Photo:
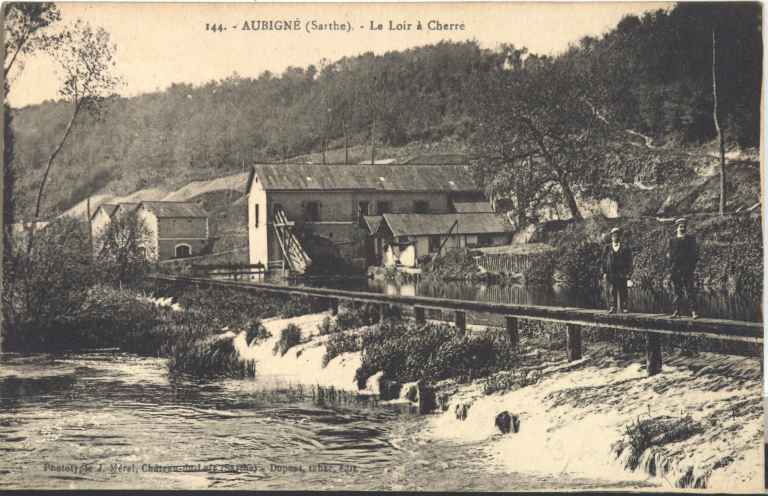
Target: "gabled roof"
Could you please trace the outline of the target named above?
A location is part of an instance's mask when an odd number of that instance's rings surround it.
[[[95,210],[91,216],[92,220],[100,210],[103,210],[111,219],[118,208],[118,204],[113,204],[103,203]]]
[[[457,213],[493,213],[494,211],[489,202],[454,202],[453,206]]]
[[[369,232],[369,235],[372,235],[376,233],[382,220],[382,216],[363,216],[364,222]]]
[[[513,232],[513,226],[503,214],[483,213],[447,214],[392,214],[388,213],[383,215],[383,220],[377,232],[381,232],[386,226],[393,236],[424,235],[447,235],[454,223],[459,222],[453,229],[452,234],[485,234]]]
[[[382,164],[366,165],[318,165],[296,164],[257,164],[252,167],[254,171],[253,180],[261,182],[263,189],[268,191],[283,190],[295,191],[310,190],[336,191],[341,190],[396,191],[479,191],[478,186],[474,182],[468,165],[386,165]]]
[[[139,205],[151,211],[159,218],[208,218],[208,213],[195,203],[189,202],[155,201],[144,201]]]

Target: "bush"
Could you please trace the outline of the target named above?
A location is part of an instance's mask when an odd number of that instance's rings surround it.
[[[476,280],[480,274],[480,269],[474,258],[480,253],[466,248],[456,248],[436,257],[430,262],[423,266],[422,277],[426,279],[443,280]]]
[[[246,337],[245,335],[246,343],[250,346],[254,344],[254,343],[258,343],[270,338],[272,335],[265,327],[260,320],[256,320],[250,324],[246,330]]]
[[[301,330],[296,324],[289,324],[287,327],[281,330],[279,339],[275,344],[273,351],[273,355],[279,352],[281,356],[285,355],[288,349],[300,343],[301,339]]]
[[[578,288],[593,290],[598,288],[602,271],[602,260],[603,245],[589,241],[582,241],[573,245],[569,244],[563,246],[558,249],[556,266],[565,284]]]
[[[451,377],[465,380],[486,375],[513,365],[515,360],[514,354],[505,335],[488,331],[478,336],[457,333],[455,328],[445,325],[426,324],[418,327],[413,322],[389,321],[362,335],[362,364],[355,374],[358,385],[362,388],[369,377],[379,371],[384,371],[387,378],[401,382],[406,382],[418,380],[435,381]]]
[[[530,255],[531,262],[525,270],[523,274],[526,284],[535,285],[552,285],[557,257],[553,252]]]
[[[336,318],[336,326],[339,330],[354,329],[374,324],[378,322],[379,318],[379,310],[378,305],[367,303],[360,305],[345,306]]]
[[[326,351],[323,357],[322,366],[324,369],[332,359],[344,353],[360,351],[362,346],[362,337],[351,333],[339,332],[330,337],[326,343]]]
[[[332,334],[337,332],[340,330],[333,321],[330,317],[326,316],[323,320],[318,326],[319,335],[322,336]]]

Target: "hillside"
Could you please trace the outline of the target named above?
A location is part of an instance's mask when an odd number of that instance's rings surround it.
[[[476,137],[487,135],[486,121],[499,111],[498,104],[511,100],[507,91],[492,95],[490,111],[486,104],[487,90],[501,76],[519,82],[535,76],[537,67],[561,64],[614,125],[643,137],[649,149],[697,150],[715,138],[711,114],[711,27],[719,26],[721,59],[720,106],[729,149],[757,147],[760,134],[760,85],[762,70],[762,45],[759,4],[681,4],[670,10],[626,17],[616,27],[599,36],[575,40],[569,50],[555,56],[541,56],[507,43],[488,50],[473,42],[444,42],[376,55],[368,53],[308,67],[288,67],[281,75],[265,72],[257,78],[230,77],[198,86],[180,83],[158,92],[131,97],[113,96],[104,101],[98,118],[85,115],[78,121],[52,170],[43,209],[45,218],[70,210],[89,196],[104,195],[119,196],[149,188],[171,193],[190,183],[241,173],[254,161],[322,163],[324,154],[327,163],[359,163],[371,159],[371,144],[375,142],[377,159],[424,161],[424,155],[450,162],[487,153],[488,143],[478,148]],[[49,155],[62,135],[70,110],[65,101],[47,101],[38,105],[13,110],[14,168],[18,176],[15,194],[19,219],[28,216]],[[536,107],[558,111],[557,94],[545,94]],[[656,180],[675,182],[661,171]],[[641,173],[629,170],[631,183]],[[531,78],[531,89],[544,87]],[[528,91],[518,95],[524,105]]]

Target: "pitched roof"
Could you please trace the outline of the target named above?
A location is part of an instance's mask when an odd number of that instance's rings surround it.
[[[369,234],[373,235],[377,231],[382,220],[382,216],[363,216],[364,221],[367,228],[368,228]]]
[[[454,202],[453,206],[457,213],[493,213],[494,211],[489,202]]]
[[[383,220],[380,230],[386,225],[394,236],[447,234],[455,222],[459,222],[453,230],[451,234],[483,234],[512,232],[513,227],[507,218],[502,214],[484,213],[449,214],[388,214],[383,214]]]
[[[146,201],[141,203],[141,206],[153,212],[158,218],[204,218],[209,216],[198,204],[190,202],[177,202],[155,201]]]
[[[318,165],[296,164],[254,164],[254,180],[261,181],[264,190],[346,190],[395,191],[479,191],[478,186],[474,183],[468,165],[386,165],[382,164],[366,165]]]
[[[93,219],[99,210],[103,210],[111,219],[118,208],[117,204],[102,203],[93,213],[90,218]]]

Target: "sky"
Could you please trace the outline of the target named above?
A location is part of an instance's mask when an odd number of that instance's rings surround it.
[[[123,86],[116,92],[128,96],[165,89],[173,83],[199,84],[236,74],[254,78],[266,70],[279,74],[288,66],[305,66],[371,51],[377,54],[442,41],[476,39],[483,48],[493,48],[502,43],[510,43],[540,54],[556,54],[585,35],[599,35],[611,29],[626,14],[671,7],[672,3],[587,2],[578,3],[450,3],[309,4],[199,4],[59,3],[62,16],[59,26],[81,19],[107,30],[116,46],[116,72],[123,78]],[[12,106],[19,107],[57,98],[60,83],[56,62],[44,55],[27,56],[11,75],[12,88],[8,98]],[[301,31],[265,31],[243,30],[243,23],[261,20],[288,20],[300,22]],[[305,30],[311,20],[324,23],[350,24],[352,32]],[[433,20],[441,23],[464,24],[463,31],[429,30],[428,23]],[[390,22],[411,24],[411,30],[389,31]],[[220,32],[206,31],[206,24],[226,26],[227,30]],[[371,22],[384,28],[380,31],[371,31]],[[416,21],[421,21],[423,30],[416,30]]]

